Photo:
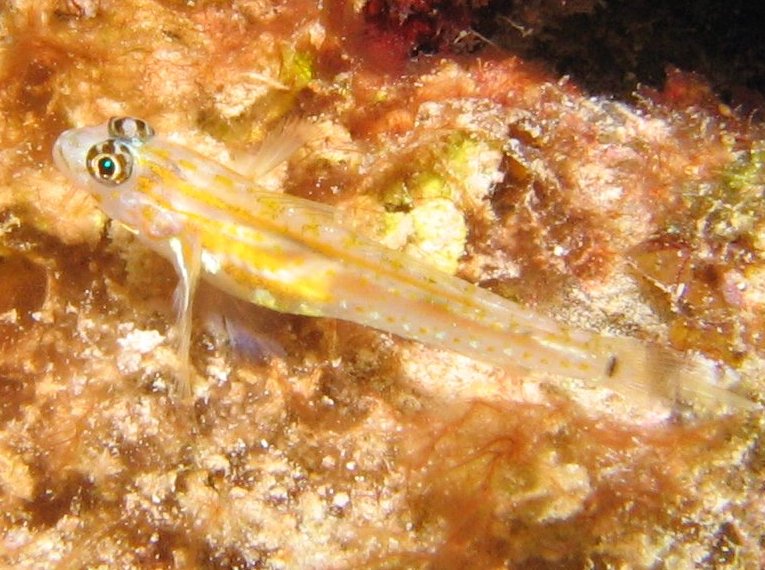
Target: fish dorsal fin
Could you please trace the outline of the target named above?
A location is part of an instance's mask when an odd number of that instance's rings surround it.
[[[253,154],[237,158],[235,168],[241,175],[256,182],[261,178],[287,159],[306,143],[319,137],[320,131],[316,125],[300,119],[293,119],[284,122],[265,137]]]

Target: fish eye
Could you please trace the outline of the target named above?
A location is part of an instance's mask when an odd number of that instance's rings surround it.
[[[87,168],[90,175],[99,182],[113,186],[121,184],[127,180],[131,175],[134,161],[133,156],[128,146],[110,139],[92,146],[88,152],[86,159]]]
[[[141,119],[126,116],[124,117],[111,117],[108,122],[108,132],[110,137],[117,138],[128,139],[138,142],[145,142],[152,138],[155,133],[153,128],[145,121]]]

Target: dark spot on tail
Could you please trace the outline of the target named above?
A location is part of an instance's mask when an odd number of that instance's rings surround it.
[[[610,355],[606,368],[606,376],[609,378],[613,377],[616,373],[620,364],[616,355]]]

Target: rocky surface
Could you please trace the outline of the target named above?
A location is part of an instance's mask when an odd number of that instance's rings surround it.
[[[373,228],[377,239],[567,323],[611,334],[637,336],[727,363],[741,375],[735,391],[761,404],[764,383],[762,314],[765,301],[764,128],[745,108],[722,102],[702,76],[671,69],[663,86],[624,100],[588,94],[574,76],[558,76],[554,63],[530,62],[498,44],[453,50],[455,38],[464,39],[485,3],[189,2],[142,0],[16,2],[0,11],[0,374],[0,562],[18,568],[758,568],[763,565],[765,464],[762,413],[635,405],[606,390],[534,374],[520,375],[348,323],[283,315],[236,304],[207,287],[199,294],[193,353],[195,400],[187,404],[173,399],[172,267],[102,215],[90,197],[68,185],[49,160],[51,144],[62,130],[123,114],[138,115],[177,140],[233,167],[285,118],[302,117],[321,125],[323,136],[263,182],[271,188],[338,206],[359,227]],[[593,3],[536,2],[507,15],[519,32],[552,18],[593,14]],[[235,332],[220,327],[220,315],[239,315]]]

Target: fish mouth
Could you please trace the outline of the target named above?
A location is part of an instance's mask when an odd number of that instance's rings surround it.
[[[79,129],[71,129],[65,131],[60,134],[54,143],[52,149],[52,155],[53,161],[58,170],[72,179],[77,179],[80,172],[84,167],[84,149],[88,142],[87,137],[83,137]]]
[[[56,140],[53,145],[52,154],[54,163],[58,169],[64,173],[68,173],[71,172],[71,167],[64,148],[66,144],[65,137],[67,137],[67,132],[63,132]]]

